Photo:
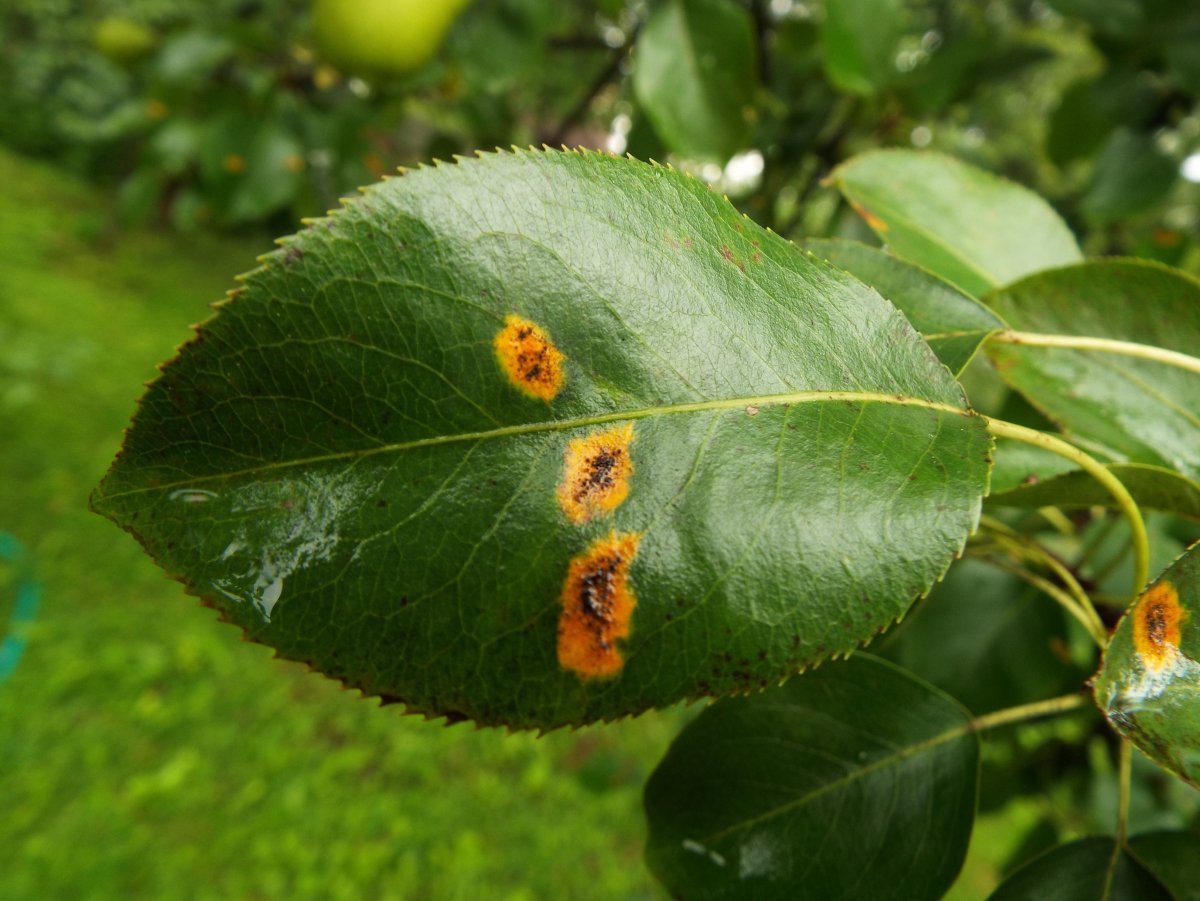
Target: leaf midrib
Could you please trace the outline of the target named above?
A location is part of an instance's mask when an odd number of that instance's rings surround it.
[[[617,411],[565,420],[552,420],[501,427],[488,430],[437,436],[291,460],[277,461],[233,471],[208,474],[105,494],[99,488],[94,500],[97,504],[133,495],[170,490],[297,467],[347,460],[355,460],[385,454],[461,442],[475,442],[522,435],[569,430],[619,421],[649,418],[654,416],[756,407],[824,402],[881,403],[917,407],[969,417],[976,415],[970,408],[899,394],[847,391],[801,391],[789,393],[726,398]]]

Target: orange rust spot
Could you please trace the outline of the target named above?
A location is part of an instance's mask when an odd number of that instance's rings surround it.
[[[1158,672],[1175,662],[1181,634],[1180,626],[1187,614],[1180,604],[1178,594],[1174,586],[1167,582],[1160,582],[1149,589],[1139,600],[1134,610],[1134,641],[1137,652],[1142,662],[1150,671]]]
[[[633,439],[633,423],[614,428],[589,434],[570,441],[565,452],[563,478],[557,490],[557,498],[560,506],[571,522],[581,524],[615,509],[625,500],[629,492],[628,480],[634,470],[628,448]]]
[[[884,232],[889,230],[889,225],[860,203],[852,200],[850,203],[852,207],[874,231]]]
[[[561,387],[564,379],[563,363],[566,358],[553,344],[545,332],[532,322],[511,313],[506,318],[504,327],[494,339],[494,348],[501,367],[513,385],[528,395],[546,401],[552,400]]]
[[[637,533],[619,534],[615,531],[592,543],[585,552],[571,560],[561,596],[562,606],[558,630],[557,655],[560,666],[575,673],[583,680],[616,676],[625,662],[615,643],[628,636],[636,600],[628,584],[628,572],[642,536]]]

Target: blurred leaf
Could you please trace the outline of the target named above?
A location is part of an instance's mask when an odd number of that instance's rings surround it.
[[[1039,270],[1072,263],[1082,258],[1074,237],[1046,202],[1021,186],[940,154],[894,150],[863,153],[838,167],[831,176],[841,191],[895,254],[913,262],[976,296]]]
[[[157,57],[155,63],[156,75],[165,82],[174,83],[202,82],[210,76],[215,68],[231,57],[235,49],[234,43],[224,36],[204,31],[187,31],[167,39]]]
[[[303,146],[291,132],[276,123],[267,122],[260,127],[249,149],[244,170],[238,187],[232,198],[228,212],[229,220],[233,222],[247,222],[259,219],[288,205],[298,189],[304,167]]]
[[[651,15],[636,42],[633,84],[637,97],[659,134],[671,149],[685,157],[722,162],[744,147],[749,137],[754,102],[758,87],[754,61],[755,54],[751,22],[744,8],[727,0],[664,0]]]
[[[953,379],[899,312],[857,281],[747,220],[696,178],[603,154],[520,152],[421,169],[371,188],[331,219],[318,221],[266,258],[148,391],[119,460],[94,496],[95,507],[136,534],[156,560],[253,637],[371,694],[400,698],[418,710],[496,724],[548,727],[611,718],[692,697],[764,686],[805,665],[846,653],[895,620],[942,574],[977,520],[991,442]]]
[[[988,334],[1005,326],[989,309],[942,280],[903,260],[859,242],[835,239],[807,239],[802,246],[865,282],[898,307],[926,340],[942,362],[956,375],[964,369]]]
[[[1112,223],[1144,211],[1159,203],[1171,189],[1177,176],[1177,166],[1171,158],[1159,150],[1152,136],[1122,128],[1111,135],[1098,155],[1090,184],[1081,201],[1081,209],[1093,221],[1100,224]]]
[[[825,70],[829,79],[835,87],[844,92],[872,96],[896,78],[895,56],[898,42],[904,31],[903,4],[898,0],[825,0],[825,16],[820,32]]]
[[[1194,546],[1178,558],[1124,615],[1115,630],[1095,680],[1094,697],[1115,728],[1154,761],[1191,784],[1200,788],[1200,592],[1200,545]]]
[[[995,481],[987,502],[1003,506],[1029,508],[1052,506],[1068,508],[1115,507],[1114,499],[1091,475],[1079,470],[1063,473],[1060,467],[1049,472],[1031,469],[1025,479],[1034,474],[1036,481],[1011,487],[1011,477],[1008,472],[998,488]],[[1107,467],[1125,486],[1140,507],[1159,510],[1200,520],[1200,485],[1170,469],[1139,464],[1116,464]],[[997,468],[1007,456],[1007,450],[997,447]]]
[[[1193,832],[1161,830],[1134,836],[1130,842],[1130,852],[1172,892],[1176,901],[1200,901],[1200,836]]]
[[[1059,13],[1068,17],[1082,20],[1102,33],[1125,37],[1141,28],[1144,18],[1140,0],[1050,0],[1049,5]]]
[[[1193,480],[1200,479],[1200,374],[1174,365],[1110,352],[1018,345],[992,341],[986,347],[1000,374],[1043,412],[1072,433],[1107,450],[1114,458],[1173,469]],[[1035,275],[990,296],[989,304],[1017,331],[1126,341],[1191,354],[1200,348],[1200,281],[1155,263],[1133,260],[1099,260]]]
[[[965,559],[955,564],[944,579],[886,639],[878,652],[951,695],[977,715],[1070,691],[1084,675],[1065,662],[1055,646],[1064,647],[1063,617],[1053,601],[1026,586],[1018,578],[978,559]]]
[[[708,708],[682,731],[646,785],[645,804],[648,818],[647,861],[674,897],[694,899],[787,899],[791,901],[895,897],[899,885],[906,901],[940,898],[960,870],[974,820],[979,747],[967,713],[952,699],[891,664],[860,653],[843,662],[828,664],[761,694],[722,700]]]
[[[1087,80],[1074,83],[1064,92],[1059,105],[1050,118],[1046,141],[1046,149],[1051,160],[1060,167],[1089,156],[1099,149],[1116,124],[1097,101],[1096,95],[1098,87],[1095,82]]]
[[[1128,851],[1117,847],[1115,840],[1103,836],[1081,839],[1054,849],[1021,868],[991,895],[989,901],[1172,901],[1170,894]]]

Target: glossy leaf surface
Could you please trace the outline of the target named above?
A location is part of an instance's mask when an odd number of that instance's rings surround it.
[[[722,161],[744,147],[749,133],[757,80],[754,65],[754,43],[750,18],[741,6],[720,0],[664,0],[651,15],[636,43],[633,87],[642,106],[661,138],[671,149],[689,158]]]
[[[990,901],[1172,901],[1171,896],[1156,878],[1125,850],[1118,850],[1113,838],[1093,837],[1078,840],[1050,851],[1021,868],[991,895]]]
[[[941,154],[898,150],[867,152],[839,166],[832,175],[834,182],[886,244],[896,253],[976,297],[1034,272],[1080,261],[1082,257],[1072,233],[1044,200],[1023,187]]]
[[[1200,787],[1200,588],[1200,546],[1193,546],[1174,562],[1131,607],[1117,625],[1095,680],[1094,697],[1115,728],[1130,740],[1148,757],[1192,784]]]
[[[974,818],[979,749],[967,712],[946,695],[890,664],[862,654],[795,677],[783,686],[763,693],[718,701],[682,731],[647,784],[645,802],[649,820],[647,859],[653,872],[676,898],[715,899],[851,899],[896,897],[897,885],[911,901],[941,898],[962,865]]]
[[[1200,373],[1166,363],[1107,351],[993,343],[987,349],[1002,376],[1043,412],[1071,432],[1120,460],[1171,468],[1194,480],[1200,479]],[[988,302],[1017,331],[1056,335],[1074,335],[1146,345],[1189,355],[1200,349],[1200,282],[1177,271],[1141,260],[1096,261],[1035,275],[994,294]]]
[[[946,366],[957,375],[970,361],[987,335],[1004,327],[1004,323],[987,308],[941,279],[888,253],[858,242],[833,239],[808,239],[803,246],[816,255],[849,272],[878,291],[902,311]]]
[[[960,389],[900,313],[860,283],[755,226],[698,181],[666,169],[601,155],[522,152],[416,171],[372,188],[331,219],[317,222],[267,258],[149,389],[115,466],[93,498],[94,506],[135,534],[159,563],[258,640],[368,693],[402,700],[417,710],[492,724],[545,727],[616,717],[688,697],[755,687],[854,647],[897,618],[942,573],[976,521],[991,445],[980,419],[965,410]]]
[[[1162,882],[1172,893],[1176,901],[1200,901],[1200,833],[1162,830],[1141,834],[1133,837],[1130,842],[1130,849],[1134,856]]]

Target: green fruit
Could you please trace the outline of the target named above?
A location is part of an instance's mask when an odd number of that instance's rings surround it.
[[[343,69],[381,74],[403,74],[421,67],[434,55],[453,21],[470,0],[315,0],[313,15],[314,33],[318,49],[330,62]]]
[[[121,16],[108,16],[101,20],[94,29],[92,36],[92,44],[102,54],[115,62],[122,63],[132,62],[144,56],[154,48],[157,43],[157,38],[153,31],[141,24]]]

